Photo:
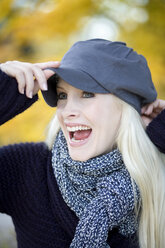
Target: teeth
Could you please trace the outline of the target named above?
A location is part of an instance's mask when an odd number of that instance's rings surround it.
[[[67,126],[67,130],[70,132],[74,132],[80,130],[87,130],[92,129],[86,126],[79,126],[71,127]]]
[[[71,140],[78,143],[79,142],[84,141],[82,140],[75,140],[75,138],[73,136]]]

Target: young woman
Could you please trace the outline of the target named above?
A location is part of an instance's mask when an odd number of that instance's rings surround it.
[[[95,39],[76,43],[65,55],[60,65],[55,62],[32,64],[14,61],[1,64],[0,85],[0,118],[3,123],[22,112],[37,100],[37,91],[41,89],[46,102],[51,106],[57,106],[57,114],[51,122],[46,143],[31,143],[10,145],[0,148],[0,159],[1,163],[0,176],[0,211],[11,215],[14,223],[17,236],[18,246],[22,248],[56,247],[80,247],[91,248],[104,247],[163,248],[165,241],[164,229],[165,221],[164,213],[165,205],[165,157],[161,152],[165,152],[165,144],[163,136],[165,121],[165,102],[161,100],[156,100],[156,93],[146,61],[143,56],[138,54],[121,42],[112,42],[100,39]],[[148,134],[156,144],[158,148],[149,140]],[[144,122],[148,125],[146,135]],[[142,108],[143,122],[141,118],[141,106]]]

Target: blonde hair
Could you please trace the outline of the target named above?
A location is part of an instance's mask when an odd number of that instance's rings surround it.
[[[55,114],[49,124],[46,129],[46,138],[45,142],[50,150],[51,150],[55,139],[57,134],[60,129],[60,125],[56,114]]]
[[[140,215],[139,230],[138,237],[139,235],[139,244],[141,248],[163,248],[165,244],[165,155],[159,152],[155,146],[150,140],[146,133],[140,116],[135,109],[123,101],[119,100],[121,102],[123,110],[121,120],[121,124],[119,128],[116,142],[118,147],[122,154],[124,162],[130,174],[132,179],[134,179],[139,188],[141,197]],[[138,210],[136,207],[136,214],[138,215]]]
[[[139,215],[139,228],[138,235],[140,248],[163,248],[165,243],[165,155],[159,152],[155,145],[150,140],[146,133],[140,116],[134,108],[120,99],[116,98],[118,104],[120,104],[122,108],[122,114],[121,121],[116,140],[117,146],[122,154],[125,165],[134,181],[135,181],[139,188],[141,197],[141,201],[140,210],[137,205],[135,209],[137,217]],[[49,128],[46,143],[51,150],[55,137],[60,127],[56,114],[49,126]]]

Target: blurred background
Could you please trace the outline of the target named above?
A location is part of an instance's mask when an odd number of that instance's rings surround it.
[[[0,63],[10,60],[17,60],[31,62],[42,62],[52,60],[60,60],[64,54],[75,41],[93,38],[103,38],[111,40],[121,40],[126,42],[128,46],[134,47],[140,53],[146,57],[152,73],[153,80],[158,91],[159,98],[165,98],[165,21],[165,0],[0,0]],[[11,143],[30,141],[41,141],[45,139],[45,134],[44,130],[55,112],[55,109],[47,106],[40,95],[40,100],[29,109],[4,125],[0,129],[0,145],[4,145]],[[11,219],[5,215],[0,214],[0,248],[16,248],[16,243],[14,229],[13,230]]]

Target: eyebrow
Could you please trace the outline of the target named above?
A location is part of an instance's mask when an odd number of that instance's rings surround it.
[[[57,85],[56,88],[61,89],[65,90],[64,89],[64,88],[60,86]]]

